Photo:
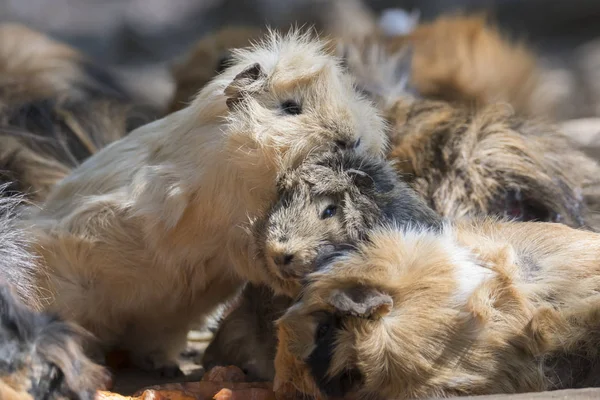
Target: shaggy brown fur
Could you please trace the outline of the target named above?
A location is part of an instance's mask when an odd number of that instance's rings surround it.
[[[0,24],[0,181],[11,184],[10,190],[4,194],[25,193],[30,200],[39,201],[45,199],[53,185],[68,174],[70,170],[99,149],[124,136],[127,131],[128,116],[131,109],[131,99],[110,72],[95,64],[74,49],[37,32],[16,24]]]
[[[350,392],[358,399],[390,398],[401,399],[541,391],[576,384],[573,380],[560,382],[556,379],[554,362],[548,363],[548,357],[579,355],[592,360],[598,358],[598,316],[600,280],[600,235],[573,229],[560,224],[499,222],[487,220],[458,222],[440,232],[384,227],[373,232],[370,241],[325,263],[308,278],[309,283],[300,300],[279,320],[275,386],[278,391],[293,389],[309,394],[343,395]],[[573,378],[585,371],[572,371]]]
[[[273,33],[255,47],[235,51],[233,64],[204,88],[189,107],[140,128],[95,154],[55,187],[42,208],[31,216],[36,243],[35,250],[42,260],[36,279],[41,291],[37,299],[44,309],[55,311],[66,319],[75,321],[98,336],[104,345],[130,351],[136,364],[145,368],[163,368],[174,372],[175,360],[185,341],[190,321],[205,316],[238,291],[243,280],[254,279],[258,269],[249,255],[249,237],[241,227],[276,199],[276,175],[299,164],[310,154],[333,149],[383,156],[386,143],[383,122],[369,102],[355,91],[350,76],[344,73],[337,60],[324,52],[322,43],[298,32],[283,36]]]
[[[415,30],[405,37],[395,37],[383,39],[387,49],[393,53],[409,45],[414,51],[411,67],[412,74],[411,82],[419,93],[425,97],[477,106],[502,102],[509,104],[520,113],[537,116],[552,117],[552,105],[540,91],[540,74],[535,57],[525,45],[507,40],[501,32],[482,15],[459,16],[443,16],[429,23],[418,25]]]
[[[587,211],[584,201],[583,190],[598,183],[600,169],[597,163],[575,148],[569,140],[552,126],[516,117],[510,109],[501,105],[487,107],[478,111],[456,108],[441,102],[417,101],[410,103],[399,101],[389,114],[394,125],[394,144],[388,157],[396,162],[397,170],[417,192],[426,199],[431,207],[442,215],[455,218],[470,215],[500,215],[525,221],[532,220],[560,222],[574,227],[591,226],[585,218]]]
[[[377,44],[361,48],[349,45],[344,48],[346,65],[357,79],[358,86],[377,102],[391,124],[390,132],[392,145],[388,158],[395,161],[396,168],[406,181],[441,215],[456,218],[468,215],[499,215],[524,220],[557,221],[575,227],[591,225],[585,218],[589,215],[584,200],[584,191],[599,186],[600,169],[598,164],[581,152],[555,126],[517,116],[509,106],[502,104],[488,105],[477,108],[463,107],[444,102],[421,99],[409,94],[413,88],[409,85],[411,52],[406,50],[390,55]]]

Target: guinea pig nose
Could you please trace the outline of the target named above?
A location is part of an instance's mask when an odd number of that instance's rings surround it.
[[[292,261],[295,255],[286,253],[287,254],[281,254],[274,257],[274,262],[278,265],[282,266],[289,265]]]

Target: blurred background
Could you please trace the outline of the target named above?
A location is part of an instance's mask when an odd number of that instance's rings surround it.
[[[184,53],[201,36],[228,24],[262,25],[269,24],[274,26],[294,22],[301,16],[301,22],[310,22],[313,16],[318,16],[320,4],[326,0],[0,0],[0,18],[4,21],[21,22],[73,45],[100,62],[115,67],[124,74],[131,76],[132,85],[152,96],[157,105],[167,100],[173,87],[168,70],[169,63]],[[430,20],[440,14],[459,10],[470,11],[487,10],[510,35],[526,41],[558,75],[563,68],[600,71],[600,26],[600,0],[364,0],[367,6],[378,13],[387,8],[402,8],[408,11],[419,9],[421,21]],[[581,74],[571,74],[570,80]]]

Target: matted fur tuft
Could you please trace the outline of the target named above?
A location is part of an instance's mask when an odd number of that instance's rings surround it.
[[[598,290],[600,283],[600,236],[595,233],[577,230],[558,224],[505,222],[490,219],[456,222],[439,232],[390,226],[375,229],[370,241],[329,260],[310,276],[301,298],[278,322],[278,340],[275,387],[281,391],[297,390],[312,395],[353,393],[359,399],[397,398],[402,399],[526,392],[575,387],[590,379],[589,365],[598,363]],[[565,367],[574,367],[566,380]],[[586,362],[568,364],[575,359]]]

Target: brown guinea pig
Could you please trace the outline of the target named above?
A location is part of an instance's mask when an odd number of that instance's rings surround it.
[[[278,348],[275,362],[276,374],[274,389],[282,394],[296,391],[319,398],[348,396],[358,399],[411,399],[540,391],[579,386],[578,378],[589,373],[589,363],[581,363],[568,380],[557,379],[556,370],[561,368],[562,357],[577,357],[597,364],[600,360],[598,351],[600,319],[600,235],[558,224],[505,222],[472,219],[446,225],[441,231],[386,226],[373,230],[370,240],[329,259],[307,278],[307,285],[298,302],[290,308],[278,322]]]

